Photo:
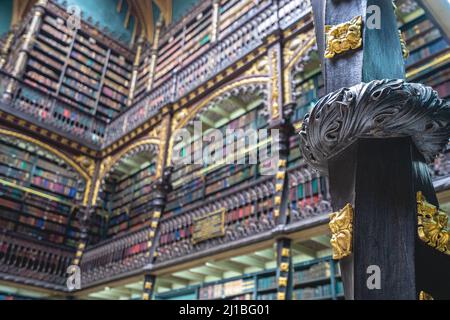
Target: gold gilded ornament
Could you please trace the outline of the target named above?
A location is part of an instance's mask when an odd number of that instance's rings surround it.
[[[326,45],[325,58],[329,59],[334,58],[337,54],[341,54],[350,50],[355,50],[362,47],[362,16],[358,16],[349,21],[333,26],[325,25],[326,39]]]
[[[421,191],[417,192],[418,231],[419,238],[430,246],[450,256],[450,234],[448,228],[448,218],[447,214],[437,209],[437,207],[427,202]]]
[[[333,259],[338,260],[342,259],[350,255],[352,251],[353,218],[353,209],[351,204],[347,204],[343,209],[330,215],[330,221],[329,226],[331,230],[332,234],[331,241],[330,241],[333,251]]]

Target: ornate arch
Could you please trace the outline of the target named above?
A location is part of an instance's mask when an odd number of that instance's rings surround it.
[[[284,100],[287,104],[293,102],[293,84],[293,71],[297,69],[309,61],[309,54],[317,49],[314,29],[312,29],[305,33],[300,35],[287,43],[285,46],[283,55],[284,55],[285,66],[284,71],[284,83],[285,93]]]
[[[92,176],[82,167],[75,161],[71,159],[71,158],[60,151],[43,142],[24,134],[9,130],[0,128],[0,134],[12,137],[31,143],[40,147],[60,158],[63,160],[78,173],[86,180],[86,186],[83,198],[83,205],[87,205],[89,200],[89,193],[91,188],[92,182]]]
[[[178,111],[173,117],[171,127],[171,134],[169,144],[168,154],[165,165],[170,166],[172,158],[172,151],[174,143],[174,132],[183,128],[192,120],[205,108],[211,103],[235,89],[240,88],[258,89],[257,86],[269,86],[270,78],[266,76],[257,76],[255,77],[244,78],[233,82],[218,89],[217,91],[210,95],[205,99],[190,108],[186,108]]]
[[[128,155],[133,153],[142,148],[146,146],[157,146],[160,155],[162,153],[161,151],[162,141],[155,137],[147,137],[143,139],[132,144],[125,148],[115,155],[104,158],[101,163],[97,180],[95,182],[94,190],[92,200],[93,207],[97,202],[98,194],[101,187],[104,183],[104,179],[106,178],[107,174],[111,172],[116,165]],[[157,172],[156,176],[160,177],[162,173],[162,161],[158,157],[157,166]]]

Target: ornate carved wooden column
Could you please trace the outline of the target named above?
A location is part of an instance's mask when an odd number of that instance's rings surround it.
[[[291,245],[291,239],[278,239],[276,243],[277,265],[277,300],[292,300],[292,278],[293,272],[292,268]]]
[[[127,100],[128,106],[131,106],[133,103],[135,93],[139,67],[141,58],[142,52],[144,48],[144,43],[145,41],[143,36],[140,36],[137,42],[137,45],[136,54],[133,66],[131,82],[130,83],[130,87],[128,101]]]
[[[42,17],[44,14],[49,0],[38,0],[33,9],[33,17],[24,36],[23,42],[19,52],[19,54],[13,70],[12,75],[15,78],[20,78],[24,70],[28,57],[29,51],[32,47],[34,41],[35,35],[39,29],[42,22]],[[16,85],[16,80],[12,79],[9,83],[4,94],[6,99],[10,99],[14,92]]]
[[[311,113],[305,119],[301,134],[301,148],[306,160],[321,172],[329,175],[333,206],[336,211],[331,217],[332,244],[335,259],[340,260],[345,290],[346,299],[419,299],[424,291],[436,299],[450,299],[450,255],[445,216],[438,213],[438,205],[427,163],[433,160],[448,142],[450,131],[450,108],[432,89],[420,84],[411,84],[404,81],[404,65],[392,0],[372,0],[350,1],[318,0],[312,1],[319,52],[321,56],[327,95],[318,102]],[[380,28],[376,30],[371,15],[379,10],[381,19]]]
[[[163,24],[163,20],[162,19],[158,20],[158,21],[156,25],[154,39],[151,50],[151,57],[149,75],[146,91],[147,89],[147,92],[152,91],[155,74],[157,60],[159,44],[160,35]]]
[[[146,274],[144,277],[143,296],[143,300],[151,300],[152,296],[153,296],[154,288],[156,280],[156,277],[150,274]]]
[[[3,69],[5,66],[8,60],[8,56],[15,39],[15,34],[14,30],[11,30],[7,35],[3,46],[0,51],[0,69]]]
[[[211,43],[213,43],[217,42],[218,38],[219,29],[220,9],[220,0],[213,0],[212,9],[212,20],[211,29],[212,27],[211,36]]]
[[[77,249],[72,264],[75,265],[80,266],[85,251],[88,245],[89,239],[89,229],[91,228],[92,218],[96,213],[97,193],[94,192],[94,188],[97,180],[98,180],[100,171],[100,162],[85,156],[80,156],[75,159],[85,168],[89,175],[90,179],[90,183],[87,184],[88,192],[87,197],[84,201],[83,205],[79,208],[76,214],[80,227],[80,238],[77,245]]]
[[[146,257],[149,267],[153,262],[157,253],[156,249],[159,241],[160,231],[159,227],[166,203],[166,198],[171,189],[170,180],[170,175],[171,171],[167,164],[170,163],[169,154],[169,140],[171,135],[172,115],[168,113],[162,121],[160,135],[161,140],[157,164],[157,171],[156,175],[157,181],[153,184],[152,195],[153,193],[152,206],[153,212],[149,221],[147,243],[147,250]],[[156,277],[149,273],[144,276],[144,287],[143,300],[150,300],[153,294]]]

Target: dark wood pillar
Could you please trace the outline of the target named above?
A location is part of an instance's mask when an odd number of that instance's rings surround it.
[[[333,209],[337,212],[330,216],[331,240],[335,259],[340,260],[346,299],[403,299],[412,300],[431,296],[436,299],[450,299],[450,254],[449,235],[444,214],[439,214],[438,204],[427,164],[447,145],[450,134],[450,106],[439,98],[434,90],[419,84],[411,84],[404,81],[404,63],[392,0],[372,0],[350,1],[319,0],[312,2],[319,50],[322,57],[327,95],[320,100],[305,119],[301,134],[301,148],[307,162],[329,177]],[[380,24],[374,23],[379,18]]]
[[[278,239],[276,243],[277,263],[277,300],[292,300],[292,271],[293,273],[292,267],[291,244],[291,239]]]

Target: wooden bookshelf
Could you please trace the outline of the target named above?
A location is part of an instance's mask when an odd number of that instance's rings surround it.
[[[24,82],[33,87],[46,93],[59,98],[65,103],[84,112],[94,115],[98,120],[107,123],[124,110],[127,103],[129,86],[131,75],[133,54],[131,50],[122,48],[118,43],[111,44],[111,40],[100,34],[94,29],[90,29],[85,26],[73,32],[65,28],[67,16],[66,12],[52,3],[43,18],[43,22],[37,35],[35,43],[31,51],[24,76]]]
[[[0,192],[2,196],[0,200],[0,214],[1,226],[6,229],[38,239],[57,244],[75,247],[79,237],[79,226],[74,225],[76,220],[75,218],[76,206],[82,198],[84,191],[85,183],[79,175],[58,159],[42,150],[16,140],[3,137],[0,141]]]
[[[260,272],[247,274],[240,277],[236,277],[225,280],[204,283],[196,286],[192,286],[155,295],[155,300],[165,300],[178,299],[182,297],[188,298],[194,300],[277,300],[277,283],[275,270],[268,270]],[[343,287],[339,268],[338,264],[329,257],[325,257],[295,264],[292,285],[293,300],[336,300],[343,299]]]
[[[149,214],[151,210],[149,203],[152,198],[152,185],[154,181],[155,170],[155,163],[153,162],[143,168],[133,172],[131,174],[120,177],[120,179],[112,178],[106,182],[106,187],[101,196],[103,205],[99,213],[105,215],[107,219],[97,217],[97,228],[102,229],[98,232],[106,239],[116,237],[132,232],[138,231],[144,227],[146,222],[150,218]]]

